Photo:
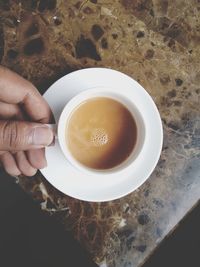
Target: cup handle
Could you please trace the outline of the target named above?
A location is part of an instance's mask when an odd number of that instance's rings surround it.
[[[55,144],[55,140],[58,138],[57,133],[57,124],[44,124],[51,129],[52,129],[52,130],[54,134],[54,139],[50,145],[48,146],[53,146]]]

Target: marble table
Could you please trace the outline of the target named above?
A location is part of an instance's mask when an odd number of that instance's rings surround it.
[[[153,98],[159,109],[162,119],[164,131],[164,142],[161,157],[157,166],[150,178],[138,190],[123,198],[112,202],[100,203],[92,203],[82,202],[64,195],[52,187],[39,173],[33,178],[20,177],[17,181],[19,185],[32,195],[33,199],[39,202],[42,210],[63,223],[92,255],[95,261],[101,266],[116,267],[139,267],[159,244],[175,227],[184,216],[193,208],[200,198],[200,50],[200,1],[196,0],[189,1],[185,0],[120,0],[116,1],[106,0],[67,0],[28,0],[6,1],[2,0],[0,4],[0,60],[1,64],[8,67],[33,82],[42,94],[58,78],[72,71],[87,67],[107,67],[121,71],[129,75],[139,82]]]

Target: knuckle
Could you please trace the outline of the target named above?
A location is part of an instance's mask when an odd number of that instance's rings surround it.
[[[13,122],[7,121],[9,122],[5,122],[5,123],[2,130],[2,141],[8,145],[8,147],[15,149],[18,146],[19,142],[19,127],[17,126],[17,122]]]
[[[0,155],[0,162],[2,166],[7,173],[12,176],[17,176],[21,174],[19,170],[11,160],[9,152],[4,152],[4,153]]]

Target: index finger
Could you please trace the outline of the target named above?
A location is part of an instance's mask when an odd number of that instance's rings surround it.
[[[32,120],[44,123],[48,123],[51,117],[51,112],[50,108],[44,98],[40,94],[36,88],[28,81],[23,78],[17,74],[4,67],[0,66],[0,101],[2,101],[11,104],[23,104],[25,110]]]

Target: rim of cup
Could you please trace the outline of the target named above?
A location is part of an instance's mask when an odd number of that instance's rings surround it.
[[[95,87],[82,92],[75,96],[67,103],[62,111],[58,121],[57,136],[58,134],[58,141],[62,151],[65,157],[71,165],[83,172],[85,172],[88,174],[100,174],[100,175],[117,173],[127,169],[129,166],[134,164],[141,152],[145,142],[146,133],[145,120],[143,116],[141,111],[137,108],[136,104],[131,101],[122,93],[118,92],[115,88],[105,87]],[[72,154],[67,146],[66,138],[65,134],[67,127],[68,123],[73,112],[83,103],[89,100],[95,98],[99,98],[97,97],[102,97],[109,98],[113,99],[124,105],[130,112],[135,120],[137,132],[136,139],[136,143],[130,155],[121,163],[113,168],[102,170],[95,169],[85,166],[76,160]]]

